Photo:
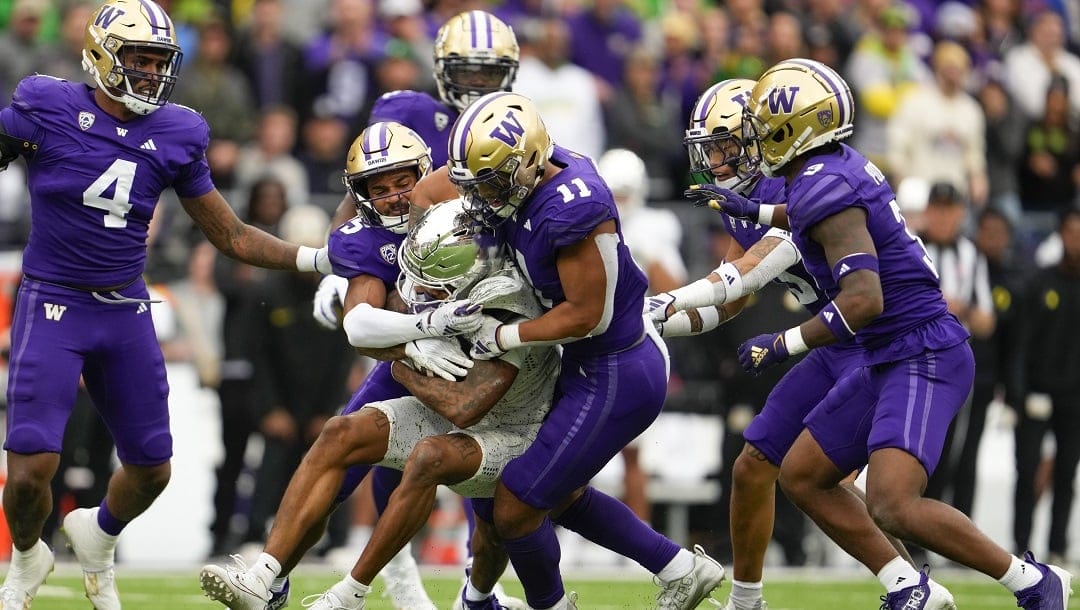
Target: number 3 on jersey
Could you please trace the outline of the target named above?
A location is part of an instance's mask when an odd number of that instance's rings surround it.
[[[93,208],[104,210],[106,214],[103,221],[106,228],[125,228],[127,223],[126,214],[131,210],[130,195],[137,167],[136,162],[118,159],[83,192],[83,204]],[[104,195],[114,186],[111,197]]]

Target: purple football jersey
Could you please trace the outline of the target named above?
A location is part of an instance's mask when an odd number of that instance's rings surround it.
[[[564,354],[577,358],[620,351],[640,340],[644,331],[641,306],[648,283],[643,273],[633,260],[622,236],[621,227],[612,194],[590,159],[556,145],[550,162],[563,169],[556,176],[536,189],[522,209],[499,227],[500,235],[512,250],[517,262],[536,291],[542,305],[547,310],[566,300],[556,266],[558,250],[584,240],[599,224],[614,218],[619,239],[616,267],[610,270],[615,274],[614,312],[607,330],[601,334],[564,344]]]
[[[812,157],[799,175],[793,178],[787,189],[788,200],[787,213],[795,242],[803,256],[803,264],[830,299],[840,292],[823,248],[810,238],[810,231],[818,222],[849,207],[860,207],[866,212],[868,229],[877,251],[880,279],[884,301],[884,311],[856,334],[856,340],[868,351],[868,363],[897,361],[928,349],[943,349],[965,341],[969,334],[948,311],[940,289],[936,271],[920,240],[908,230],[892,190],[879,169],[854,149],[842,144],[838,151]]]
[[[182,199],[201,196],[214,189],[205,157],[210,132],[202,116],[189,108],[169,103],[151,114],[120,122],[96,105],[92,87],[37,74],[20,81],[10,106],[0,111],[0,121],[8,134],[39,143],[38,151],[28,159],[32,227],[23,260],[24,273],[36,279],[79,287],[108,287],[122,285],[140,276],[144,269],[148,226],[162,192],[171,186]]]
[[[375,101],[368,124],[381,121],[392,121],[400,123],[410,128],[418,134],[430,148],[434,168],[438,168],[446,164],[448,157],[449,130],[459,114],[456,109],[444,104],[429,94],[410,90],[399,90],[384,94]]]
[[[388,292],[394,290],[399,273],[397,257],[398,249],[405,238],[405,234],[398,234],[382,227],[364,224],[358,216],[332,232],[328,241],[329,255],[334,274],[349,279],[362,275],[370,275],[381,279],[387,287]]]

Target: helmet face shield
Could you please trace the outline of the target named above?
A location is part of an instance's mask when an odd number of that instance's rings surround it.
[[[747,170],[749,166],[745,147],[741,137],[730,132],[724,131],[718,133],[699,136],[688,136],[684,141],[689,156],[691,173],[697,184],[711,184],[719,179],[726,181],[734,178],[739,182],[752,179],[754,175]],[[725,173],[729,175],[721,177]]]
[[[127,95],[146,104],[157,106],[163,105],[169,100],[176,83],[182,59],[182,53],[177,47],[158,43],[129,43],[119,45],[118,62],[111,72],[122,79],[121,84],[117,87]],[[114,44],[120,40],[111,36],[106,45]],[[156,70],[154,64],[160,65],[160,71]]]
[[[463,100],[466,105],[477,98],[492,92],[509,90],[516,76],[517,65],[508,61],[480,62],[463,58],[452,58],[444,60],[443,73],[445,77],[444,86],[449,97],[456,100]]]
[[[406,303],[416,312],[449,300],[461,298],[480,280],[489,275],[492,270],[503,266],[497,248],[491,246],[478,232],[479,227],[466,212],[461,198],[437,204],[428,210],[408,233],[400,248],[399,260],[402,271],[399,281],[399,292]]]
[[[513,179],[519,165],[518,159],[509,156],[498,169],[485,171],[477,178],[454,183],[465,202],[465,210],[475,220],[490,227],[496,226],[514,214],[517,208],[513,201],[515,192],[518,188]]]

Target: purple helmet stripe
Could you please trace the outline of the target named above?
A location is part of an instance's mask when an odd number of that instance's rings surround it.
[[[148,20],[155,35],[171,36],[171,20],[163,10],[155,2],[148,0],[139,0],[147,16]]]
[[[501,92],[494,94],[488,94],[485,99],[481,98],[483,101],[478,102],[467,108],[465,114],[459,117],[455,124],[451,134],[452,151],[456,149],[458,160],[464,160],[466,156],[466,147],[467,137],[473,122],[485,107],[495,100],[507,95],[512,95],[508,92]]]
[[[492,17],[490,13],[485,12],[481,12],[483,17],[486,42],[485,48],[493,48],[494,44]]]
[[[702,97],[695,109],[695,113],[694,121],[698,123],[702,123],[706,120],[708,113],[708,109],[710,108],[724,82],[715,85],[709,88]]]
[[[477,39],[478,28],[477,19],[477,11],[470,11],[469,16],[470,23],[471,43],[471,48],[476,48],[478,44]]]
[[[835,80],[834,75],[830,73],[832,69],[822,69],[823,64],[813,61],[795,58],[787,61],[806,67],[823,77],[835,93],[839,110],[838,123],[842,126],[846,121],[846,113],[848,110],[845,98],[845,88]]]

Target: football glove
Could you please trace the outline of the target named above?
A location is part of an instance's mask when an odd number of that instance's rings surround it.
[[[418,339],[407,343],[405,347],[405,353],[415,369],[429,376],[434,375],[449,381],[455,381],[466,376],[474,363],[459,347],[456,340],[449,340],[441,337]]]
[[[471,345],[470,350],[470,354],[474,359],[488,360],[496,358],[505,353],[498,341],[498,331],[502,324],[500,321],[488,315],[483,321],[479,329],[473,333],[470,338]]]
[[[668,309],[675,302],[675,297],[667,292],[662,292],[650,297],[646,297],[644,302],[643,313],[649,320],[657,324],[665,321],[669,318]]]
[[[457,301],[449,301],[442,304],[425,315],[421,315],[418,325],[421,331],[431,336],[452,336],[474,332],[480,327],[483,318],[482,305],[467,299]]]
[[[740,345],[738,349],[738,358],[744,371],[756,376],[766,369],[784,361],[789,357],[789,351],[785,343],[784,333],[775,333],[763,334],[752,338]]]
[[[708,207],[713,210],[726,213],[731,216],[738,218],[745,218],[758,223],[761,202],[750,199],[734,191],[710,184],[692,185],[684,192],[684,197],[692,201],[695,206]]]
[[[345,295],[348,289],[349,281],[342,277],[330,274],[322,278],[314,295],[313,302],[313,317],[319,325],[329,330],[335,330],[341,327],[341,319]]]

